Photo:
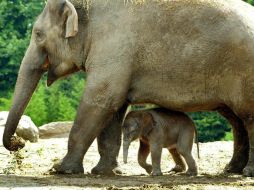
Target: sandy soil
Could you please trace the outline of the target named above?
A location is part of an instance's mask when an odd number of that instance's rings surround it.
[[[11,154],[0,145],[0,189],[77,189],[104,189],[108,190],[129,189],[175,189],[179,190],[188,189],[206,189],[210,190],[219,189],[223,190],[226,189],[230,190],[239,189],[254,189],[254,178],[245,178],[239,175],[226,175],[222,173],[224,166],[229,161],[232,154],[232,142],[217,142],[200,144],[200,152],[201,158],[197,160],[196,147],[194,147],[193,154],[197,161],[199,168],[199,175],[196,177],[190,177],[178,174],[166,173],[173,167],[173,163],[167,151],[164,150],[162,158],[162,171],[165,172],[163,176],[155,177],[148,176],[142,168],[137,164],[137,158],[138,142],[134,142],[130,148],[128,164],[123,164],[122,159],[122,151],[120,152],[119,161],[125,174],[118,176],[107,177],[103,176],[95,176],[90,174],[92,167],[95,166],[99,158],[97,151],[97,143],[94,142],[85,156],[84,160],[85,174],[81,175],[50,175],[48,171],[52,166],[54,161],[63,157],[66,152],[67,142],[67,138],[54,138],[56,139],[39,140],[39,143],[27,143],[25,148],[17,154]]]

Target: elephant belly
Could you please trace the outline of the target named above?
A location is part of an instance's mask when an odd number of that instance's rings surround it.
[[[142,87],[141,89],[137,90],[130,91],[128,95],[128,101],[132,104],[139,104],[150,103],[154,104],[174,110],[183,111],[191,111],[210,110],[216,108],[219,104],[220,102],[215,100],[215,99],[210,98],[209,100],[202,92],[195,92],[192,90],[187,91],[187,88],[183,89],[179,89],[177,86],[173,86],[169,88],[165,89],[166,88],[158,89],[153,86],[148,86],[150,87]]]
[[[238,76],[234,74],[227,73],[227,75],[222,75],[205,76],[205,73],[199,73],[193,78],[187,76],[183,74],[170,78],[165,81],[161,79],[161,77],[145,77],[135,81],[128,94],[128,101],[132,104],[152,103],[169,109],[187,112],[213,110],[221,106],[226,105],[236,110],[241,108],[247,109],[247,105],[252,105],[253,100],[254,97],[250,96],[254,88],[254,83],[254,79],[246,80],[246,76]]]

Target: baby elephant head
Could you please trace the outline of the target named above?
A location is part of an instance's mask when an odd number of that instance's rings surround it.
[[[146,137],[151,131],[153,129],[154,123],[153,117],[149,112],[145,111],[134,111],[132,112],[131,112],[127,115],[125,120],[123,124],[123,157],[124,163],[127,163],[128,151],[129,147],[131,142],[139,138]]]

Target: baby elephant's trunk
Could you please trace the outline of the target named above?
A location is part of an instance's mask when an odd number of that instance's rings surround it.
[[[123,143],[123,162],[126,163],[127,163],[128,151],[130,143],[129,141],[124,140]]]

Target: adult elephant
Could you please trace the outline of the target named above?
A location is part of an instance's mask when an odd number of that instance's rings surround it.
[[[193,1],[183,0],[134,1],[112,0],[108,1],[94,0],[86,1],[48,0],[46,6],[34,24],[30,44],[23,59],[18,76],[13,103],[4,132],[3,141],[4,146],[10,150],[17,150],[22,144],[13,136],[20,118],[36,87],[43,73],[48,72],[47,84],[51,85],[57,79],[80,70],[87,71],[87,86],[80,103],[77,115],[69,137],[67,154],[56,168],[57,172],[66,173],[76,173],[83,172],[82,162],[84,155],[94,139],[98,136],[99,152],[101,156],[99,163],[91,172],[96,173],[107,173],[117,166],[117,160],[120,144],[120,125],[128,104],[145,103],[153,103],[163,107],[184,112],[208,110],[217,110],[229,120],[233,126],[235,144],[233,157],[226,169],[231,172],[242,172],[247,176],[254,176],[254,96],[254,8],[239,0],[222,1],[218,0],[197,0]]]

